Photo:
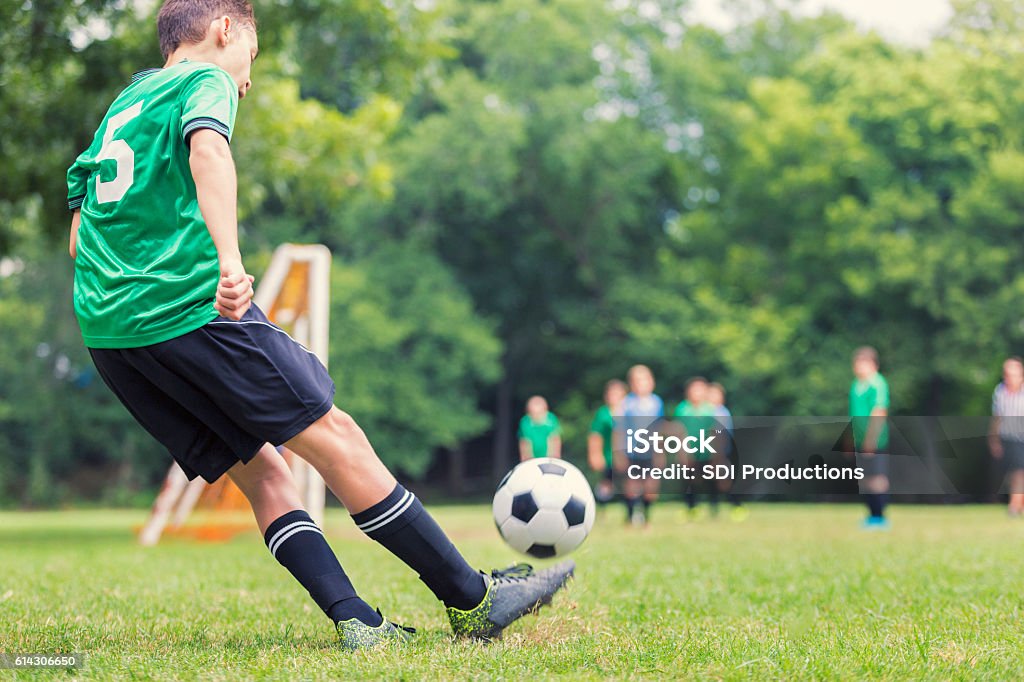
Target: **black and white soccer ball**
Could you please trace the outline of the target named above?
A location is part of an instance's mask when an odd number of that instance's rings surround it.
[[[495,523],[503,539],[514,549],[538,558],[546,558],[564,555],[576,549],[588,535],[593,526],[595,518],[595,500],[589,484],[584,475],[572,464],[558,459],[538,458],[522,462],[507,474],[498,486],[492,506]]]

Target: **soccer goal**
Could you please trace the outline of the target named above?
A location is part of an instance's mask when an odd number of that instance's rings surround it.
[[[326,246],[285,244],[276,249],[266,272],[259,283],[253,300],[266,314],[271,321],[283,329],[312,352],[327,366],[328,358],[331,253]],[[172,464],[147,521],[139,533],[139,543],[149,546],[156,544],[165,531],[181,529],[197,506],[209,507],[211,521],[199,529],[199,536],[213,538],[230,535],[230,524],[217,524],[217,513],[249,508],[244,496],[226,476],[211,487],[200,478],[190,482],[177,464]],[[288,461],[307,510],[316,523],[322,526],[325,501],[325,484],[317,472],[302,459],[286,451],[282,452]]]

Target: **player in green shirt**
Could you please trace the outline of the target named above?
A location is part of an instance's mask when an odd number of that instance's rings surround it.
[[[311,464],[346,507],[361,530],[406,563],[445,606],[455,634],[475,638],[493,638],[515,620],[550,600],[574,572],[571,561],[542,571],[527,570],[479,572],[471,568],[417,498],[394,479],[351,416],[334,407],[335,387],[323,364],[252,305],[253,279],[243,267],[237,232],[237,181],[230,145],[239,100],[249,91],[258,44],[254,11],[247,0],[166,0],[158,10],[157,29],[165,67],[143,71],[114,99],[88,147],[67,171],[68,204],[72,212],[69,250],[75,260],[74,303],[83,338],[99,374],[137,421],[166,447],[190,480],[200,476],[212,483],[226,473],[247,496],[269,550],[333,622],[344,649],[360,649],[408,639],[409,630],[390,623],[359,597],[319,528],[304,509],[288,466],[273,446],[284,444]]]
[[[888,383],[879,372],[878,354],[874,348],[866,346],[857,349],[854,353],[852,362],[854,378],[849,394],[849,411],[858,466],[863,468],[865,476],[861,484],[869,514],[864,523],[866,529],[888,529],[888,522],[884,515],[889,487],[889,463],[888,459],[889,431],[887,420],[890,403]]]
[[[592,470],[601,474],[601,480],[598,485],[596,497],[597,502],[602,505],[612,500],[614,496],[614,480],[617,420],[622,418],[622,403],[628,392],[626,384],[622,380],[614,379],[606,383],[604,394],[605,403],[596,411],[591,424],[588,439],[588,462]]]
[[[518,433],[520,455],[521,461],[541,457],[561,458],[561,446],[560,427],[557,417],[549,411],[547,401],[542,396],[532,396],[526,403],[526,413],[520,421]]]
[[[708,381],[700,376],[688,379],[685,390],[685,400],[681,401],[672,414],[682,427],[685,435],[697,436],[702,430],[706,433],[713,433],[718,426],[715,408],[708,400]],[[697,479],[686,482],[684,497],[690,519],[700,518],[701,512],[697,505],[697,492],[699,487],[707,492],[712,514],[717,516],[718,508],[718,488],[714,481],[705,481],[701,478],[699,467],[711,462],[712,453],[697,452],[692,454],[680,453],[680,458],[686,458],[685,463],[698,467]]]

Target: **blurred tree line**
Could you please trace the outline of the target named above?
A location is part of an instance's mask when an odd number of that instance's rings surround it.
[[[578,455],[603,383],[638,361],[652,366],[668,403],[679,400],[686,377],[701,373],[724,383],[739,414],[843,414],[853,347],[877,346],[900,414],[985,414],[1002,357],[1022,351],[1024,184],[1024,1],[962,0],[942,35],[925,48],[903,47],[857,31],[838,15],[803,18],[768,4],[726,33],[687,23],[685,0],[281,0],[259,6],[261,57],[254,70],[254,89],[240,107],[234,149],[239,170],[243,251],[257,275],[276,243],[325,242],[334,252],[331,365],[340,403],[364,425],[385,460],[414,478],[444,468],[491,476],[512,463],[515,421],[528,394],[545,394],[565,425],[569,455]],[[160,64],[151,4],[104,0],[0,0],[0,394],[0,501],[40,505],[89,496],[120,503],[148,493],[169,462],[110,395],[93,371],[72,317],[64,173],[134,69]]]

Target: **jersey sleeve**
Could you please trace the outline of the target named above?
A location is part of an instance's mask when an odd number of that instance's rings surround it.
[[[872,410],[879,408],[889,409],[890,404],[890,400],[888,383],[883,377],[878,377],[874,387],[874,405],[872,406]]]
[[[589,432],[603,435],[605,430],[607,421],[604,417],[603,410],[599,408],[594,415],[589,428]]]
[[[180,127],[181,138],[187,144],[189,135],[199,129],[211,129],[221,134],[230,142],[234,125],[238,102],[238,87],[226,72],[218,68],[210,68],[200,72],[183,88]]]
[[[76,160],[67,171],[67,178],[68,194],[67,196],[68,208],[73,211],[80,208],[85,198],[87,191],[87,184],[90,173]]]
[[[992,400],[992,415],[997,417],[1001,416],[999,409],[998,400],[999,386],[993,391]]]

